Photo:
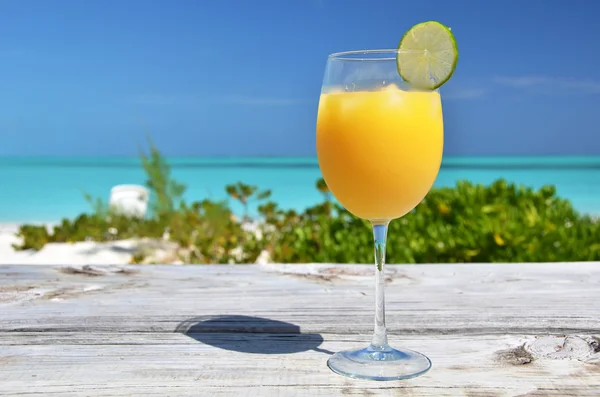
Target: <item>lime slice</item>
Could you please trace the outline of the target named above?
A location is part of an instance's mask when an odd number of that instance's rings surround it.
[[[408,30],[401,39],[397,59],[397,65],[399,73],[404,80],[415,88],[434,90],[448,81],[454,72],[458,59],[458,51],[455,37],[449,28],[437,21],[430,21],[417,24]]]

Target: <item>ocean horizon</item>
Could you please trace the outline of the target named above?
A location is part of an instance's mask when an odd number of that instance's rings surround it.
[[[83,192],[107,200],[111,187],[120,184],[144,184],[146,178],[139,157],[72,157],[39,156],[35,157],[0,157],[0,223],[55,222],[63,218],[72,218],[91,209],[90,204],[85,200]],[[172,177],[188,187],[184,198],[188,201],[205,199],[226,200],[225,186],[239,181],[273,191],[272,200],[278,203],[281,208],[301,210],[322,201],[322,196],[315,188],[315,180],[321,176],[316,157],[166,157],[172,169]],[[435,186],[454,186],[458,180],[468,180],[475,183],[488,184],[500,178],[537,189],[548,184],[556,186],[558,195],[571,201],[577,210],[584,213],[600,214],[600,156],[491,156],[481,157],[445,156]],[[240,213],[242,208],[232,201],[233,211]]]

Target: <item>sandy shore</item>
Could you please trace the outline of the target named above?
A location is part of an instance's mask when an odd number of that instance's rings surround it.
[[[136,239],[107,242],[52,243],[45,245],[41,251],[30,250],[22,251],[15,250],[11,245],[20,243],[20,239],[16,236],[19,226],[18,224],[0,224],[0,264],[26,265],[98,265],[102,264],[117,265],[130,264],[135,253],[143,253],[146,258],[144,263],[180,264],[181,262],[177,254],[177,244],[164,240]],[[263,253],[257,263],[268,263],[268,255]],[[249,231],[256,230],[256,225],[250,224],[244,226]]]
[[[0,224],[0,264],[28,264],[32,265],[67,264],[91,264],[111,264],[120,265],[130,263],[134,254],[138,252],[151,252],[154,260],[161,263],[178,263],[177,258],[174,254],[175,248],[172,243],[165,241],[154,241],[145,239],[137,240],[126,240],[102,243],[96,242],[56,243],[47,244],[42,250],[36,252],[32,250],[22,251],[15,250],[12,245],[21,242],[15,235],[18,230],[18,224]]]

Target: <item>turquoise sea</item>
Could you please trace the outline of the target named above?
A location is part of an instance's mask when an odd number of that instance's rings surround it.
[[[138,158],[68,157],[0,157],[0,222],[7,223],[30,221],[41,222],[52,222],[64,217],[72,217],[90,208],[82,192],[107,199],[111,187],[118,184],[144,184],[145,177]],[[240,181],[274,191],[272,198],[284,208],[301,209],[322,200],[314,185],[320,174],[316,158],[169,158],[172,169],[173,177],[187,185],[186,200],[196,200],[205,198],[225,199],[224,185]],[[571,200],[575,207],[582,212],[598,214],[600,210],[600,157],[446,157],[435,186],[453,186],[457,180],[466,179],[475,182],[487,184],[499,178],[505,179],[536,188],[549,183],[555,185],[560,195]]]

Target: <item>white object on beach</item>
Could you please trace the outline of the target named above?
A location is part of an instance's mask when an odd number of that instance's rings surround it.
[[[146,213],[148,205],[149,192],[145,187],[138,185],[116,185],[111,190],[109,202],[110,207],[123,214],[143,218]]]

